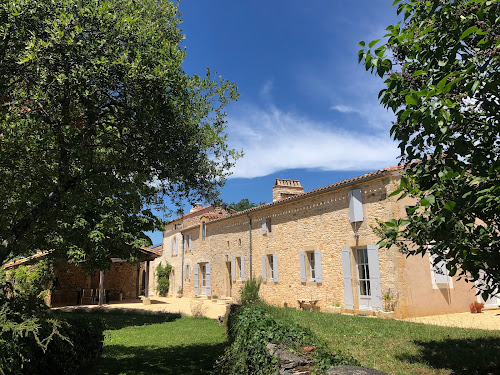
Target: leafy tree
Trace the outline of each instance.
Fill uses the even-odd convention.
[[[107,255],[111,252],[126,259],[134,259],[135,250],[151,242],[143,232],[162,228],[162,221],[147,208],[161,203],[166,196],[178,203],[181,199],[214,201],[238,153],[226,146],[224,106],[237,97],[236,85],[207,72],[205,76],[189,75],[181,67],[187,52],[181,43],[183,36],[179,28],[180,16],[177,7],[168,0],[47,0],[12,0],[0,2],[0,198],[3,212],[0,216],[0,265],[11,257],[32,252],[34,248],[55,249],[54,254],[76,261],[86,260],[85,266],[105,268],[108,264]]]
[[[227,206],[229,207],[227,208],[240,212],[248,209],[254,207],[264,204],[265,204],[265,202],[261,202],[258,204],[249,201],[249,199],[245,198],[243,199],[242,199],[238,202],[233,202]]]
[[[396,195],[415,197],[415,204],[406,207],[407,218],[379,224],[383,246],[397,245],[408,254],[436,254],[436,262],[445,260],[451,275],[457,274],[469,281],[480,280],[485,291],[484,296],[493,294],[500,284],[500,158],[500,101],[498,96],[500,79],[500,5],[499,1],[469,0],[448,1],[442,0],[420,1],[396,0],[397,11],[404,21],[387,28],[387,44],[378,45],[379,41],[359,44],[364,47],[359,53],[359,58],[367,69],[385,78],[386,87],[379,94],[381,104],[395,112],[397,119],[391,129],[391,134],[399,143],[402,161],[407,167]],[[483,279],[479,276],[483,270],[486,275]]]

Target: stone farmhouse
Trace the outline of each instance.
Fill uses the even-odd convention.
[[[397,166],[376,171],[307,192],[303,191],[300,181],[277,179],[273,188],[273,201],[241,212],[229,212],[215,206],[195,207],[189,213],[167,222],[163,236],[163,254],[151,262],[150,295],[156,293],[156,279],[154,270],[159,263],[169,262],[172,266],[170,294],[175,296],[180,290],[185,297],[201,296],[237,299],[242,285],[250,277],[262,276],[261,295],[268,303],[280,306],[298,307],[310,305],[323,311],[337,305],[345,312],[374,314],[390,304],[398,318],[467,311],[470,303],[476,299],[476,291],[472,284],[448,276],[444,263],[433,268],[428,255],[408,258],[394,247],[389,249],[377,248],[378,239],[371,227],[378,220],[386,221],[404,216],[405,206],[410,203],[409,198],[398,201],[396,197],[388,197],[398,185],[402,169]],[[389,302],[384,297],[389,290],[392,298]]]

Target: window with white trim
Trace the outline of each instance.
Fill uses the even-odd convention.
[[[312,251],[302,251],[299,253],[300,267],[300,274],[301,282],[322,282],[321,259],[321,250],[314,250]]]
[[[267,256],[268,260],[269,268],[269,277],[270,281],[277,281],[278,279],[278,274],[277,269],[278,265],[277,262],[277,258],[276,254],[271,254]]]
[[[245,281],[245,257],[243,256],[241,257],[236,257],[236,273],[238,277],[238,280],[243,281]]]

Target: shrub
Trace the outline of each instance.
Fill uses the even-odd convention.
[[[244,305],[259,302],[260,300],[259,294],[260,288],[262,281],[262,277],[255,278],[255,277],[246,281],[244,285],[240,288],[240,296],[241,304]]]
[[[157,289],[160,296],[166,296],[168,292],[169,288],[170,282],[169,278],[172,267],[168,262],[163,267],[161,263],[156,267],[157,281]]]
[[[266,311],[265,306],[261,304],[250,304],[240,308],[230,314],[228,320],[228,340],[230,344],[226,349],[223,355],[218,361],[215,374],[264,374],[277,373],[278,369],[277,359],[270,355],[266,347],[268,343],[276,343],[302,355],[302,349],[307,346],[314,346],[315,350],[309,354],[315,372],[321,373],[335,365],[359,365],[359,363],[351,357],[343,355],[340,351],[336,353],[329,353],[326,349],[326,345],[317,338],[310,330],[295,324],[285,323],[274,318],[270,312]]]
[[[43,301],[44,295],[43,291],[47,286],[47,282],[50,278],[47,272],[50,268],[46,262],[41,262],[35,267],[21,267],[9,273],[8,278],[4,271],[0,268],[0,374],[10,374],[14,375],[25,374],[35,375],[52,373],[57,374],[74,374],[76,369],[84,365],[95,358],[102,351],[104,323],[100,320],[78,317],[66,316],[62,319],[48,310]]]

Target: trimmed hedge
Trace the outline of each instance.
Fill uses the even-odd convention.
[[[85,366],[95,359],[102,351],[105,325],[102,319],[90,316],[82,315],[56,314],[55,318],[49,315],[43,318],[37,318],[33,320],[38,327],[36,336],[32,333],[18,335],[10,330],[0,330],[0,373],[16,375],[25,374],[35,375],[42,374],[75,374],[78,368]],[[52,336],[44,352],[41,346],[39,340]],[[53,334],[55,327],[58,332]]]
[[[295,324],[282,322],[274,318],[263,304],[249,304],[236,309],[230,313],[227,321],[228,339],[230,344],[223,355],[218,361],[215,371],[216,374],[239,374],[243,375],[275,373],[278,369],[277,359],[270,355],[266,347],[269,342],[285,346],[293,352],[303,355],[303,347],[312,346],[316,349],[308,355],[317,373],[322,373],[334,366],[341,365],[360,365],[357,361],[351,357],[343,354],[339,351],[332,353],[328,352],[325,344],[318,339],[310,330]]]

